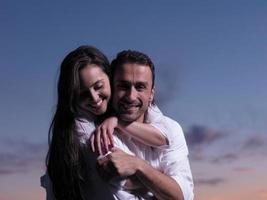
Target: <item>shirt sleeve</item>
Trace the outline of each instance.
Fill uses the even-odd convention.
[[[155,128],[167,139],[168,143],[168,145],[164,145],[157,148],[165,148],[172,144],[173,140],[173,135],[176,134],[171,131],[174,131],[167,126],[166,125],[166,121],[165,117],[158,107],[155,105],[151,105],[153,106],[149,106],[146,117],[146,123],[148,123]]]
[[[177,182],[180,187],[182,191],[184,196],[184,200],[193,200],[194,195],[193,192],[193,188],[194,188],[192,175],[189,163],[188,154],[188,150],[182,129],[178,123],[174,121],[169,118],[165,117],[167,119],[165,119],[167,126],[173,130],[171,131],[176,133],[176,137],[172,144],[171,144],[169,148],[163,150],[161,156],[161,171],[165,174],[171,177]]]
[[[80,140],[81,145],[82,144],[86,144],[87,140],[89,139],[91,135],[94,131],[95,130],[95,126],[93,122],[90,122],[84,119],[76,119],[75,122],[75,127],[76,133],[77,133]]]
[[[41,185],[44,189],[45,187],[46,193],[46,200],[55,200],[55,199],[52,187],[52,183],[48,174],[47,175],[47,171],[40,179],[41,183]]]

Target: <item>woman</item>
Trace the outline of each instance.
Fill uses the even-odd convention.
[[[49,130],[50,138],[50,146],[47,158],[47,170],[53,184],[53,192],[57,200],[58,199],[113,199],[112,195],[107,188],[106,183],[99,178],[101,177],[92,177],[97,175],[95,166],[96,162],[96,156],[88,150],[88,154],[84,154],[86,147],[85,145],[81,145],[80,137],[75,130],[76,129],[75,120],[77,117],[82,116],[93,122],[95,115],[101,115],[106,111],[109,98],[110,98],[110,92],[108,76],[108,69],[109,63],[107,59],[100,51],[93,47],[86,46],[82,46],[77,49],[66,56],[61,65],[60,74],[58,84],[58,100],[55,114]],[[88,65],[96,65],[98,69],[104,72],[105,76],[103,82],[108,85],[107,89],[107,93],[103,93],[103,103],[101,104],[101,108],[96,111],[92,108],[88,107],[92,114],[90,114],[84,110],[84,101],[86,96],[80,94],[81,83],[80,80],[80,71]],[[99,187],[93,188],[87,180],[94,179],[95,184],[99,183],[102,192],[98,191]],[[85,192],[89,189],[93,190],[90,192]]]
[[[81,46],[67,55],[61,65],[60,74],[58,84],[58,100],[55,114],[49,130],[50,145],[47,157],[47,170],[53,186],[52,189],[56,199],[114,199],[108,188],[107,183],[101,179],[96,170],[96,155],[88,148],[87,141],[98,124],[101,127],[114,127],[107,130],[102,128],[96,133],[97,143],[96,148],[101,155],[105,153],[109,150],[109,145],[113,146],[111,129],[118,127],[126,132],[130,126],[124,127],[115,116],[111,117],[102,123],[103,119],[112,114],[108,105],[111,96],[111,92],[109,80],[109,63],[105,55],[95,48],[90,46]],[[161,132],[150,126],[144,130],[148,133],[149,137],[139,139],[139,135],[131,129],[127,132],[146,144],[153,146],[160,146],[166,144],[166,139]]]

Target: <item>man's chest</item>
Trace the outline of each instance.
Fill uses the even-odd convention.
[[[117,135],[114,139],[115,146],[119,148],[129,154],[134,155],[144,160],[153,167],[161,171],[160,163],[161,157],[162,155],[160,150],[143,144],[127,136]]]

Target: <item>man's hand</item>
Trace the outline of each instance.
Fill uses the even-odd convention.
[[[139,166],[143,161],[135,156],[128,154],[121,150],[115,147],[111,149],[112,154],[107,155],[107,160],[106,158],[104,163],[103,161],[102,164],[100,160],[100,165],[102,165],[105,167],[112,165],[113,170],[115,170],[115,173],[122,177],[126,177],[134,175],[138,169]],[[108,165],[107,163],[108,161]]]
[[[111,174],[116,174],[122,177],[127,177],[135,175],[139,180],[148,190],[154,194],[157,199],[164,200],[168,199],[169,200],[183,200],[183,194],[180,187],[175,180],[168,176],[155,169],[143,160],[135,156],[126,153],[119,149],[115,147],[111,149],[112,153],[108,154],[102,161],[102,163],[100,159],[99,163],[103,168]]]
[[[114,146],[113,139],[113,134],[114,130],[117,126],[118,125],[118,121],[117,117],[109,117],[98,126],[92,135],[91,134],[90,141],[91,147],[93,152],[98,152],[98,154],[102,155],[108,152],[110,148],[111,148]]]

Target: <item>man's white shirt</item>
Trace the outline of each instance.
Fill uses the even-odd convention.
[[[157,107],[153,106],[147,111],[146,122],[158,129],[168,140],[168,144],[160,147],[150,147],[139,142],[124,134],[114,133],[114,145],[118,148],[129,154],[134,155],[146,161],[150,165],[164,174],[174,179],[179,184],[184,196],[184,200],[192,200],[194,196],[193,191],[193,181],[188,159],[188,150],[182,129],[177,122],[163,115]],[[117,177],[110,181],[110,189],[114,195],[115,198],[119,200],[146,199],[152,197],[150,193],[138,196],[130,193],[124,187],[125,179]],[[80,142],[85,144],[95,129],[95,124],[84,119],[78,119],[76,122],[76,130],[80,137]],[[47,196],[51,196],[51,194],[47,194]],[[47,182],[46,185],[50,185]]]

